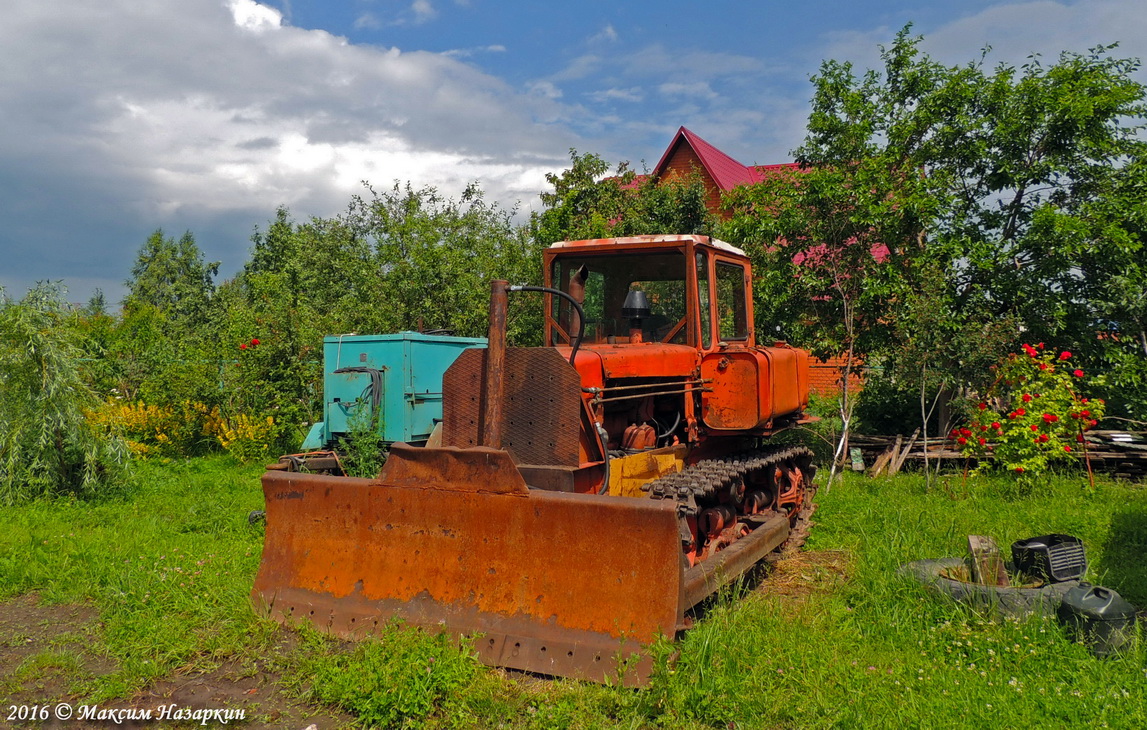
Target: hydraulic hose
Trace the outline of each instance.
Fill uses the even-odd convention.
[[[381,402],[383,389],[382,380],[382,371],[375,368],[355,366],[336,369],[332,374],[339,374],[362,373],[369,375],[370,379],[370,383],[364,388],[361,397],[365,398],[369,392],[371,404],[371,417],[374,418],[378,412]]]
[[[601,424],[595,424],[599,437],[601,441],[604,458],[604,478],[603,485],[597,494],[604,495],[608,493],[610,481],[610,456],[608,448],[608,435],[604,428]]]
[[[677,428],[680,423],[681,417],[681,413],[679,410],[676,414],[676,418],[672,426],[663,433],[659,434],[657,437],[658,441],[672,434]]]
[[[555,288],[527,285],[512,285],[506,289],[511,292],[530,291],[546,293],[562,297],[571,303],[578,314],[579,324],[577,337],[573,341],[569,361],[572,367],[575,361],[575,357],[584,335],[585,319],[584,310],[580,303],[567,293]]]

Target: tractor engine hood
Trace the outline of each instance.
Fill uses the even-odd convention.
[[[575,366],[581,376],[583,387],[601,387],[606,380],[626,378],[676,378],[689,377],[697,372],[700,364],[699,354],[696,349],[686,345],[654,343],[615,345],[585,345],[578,350],[575,360]],[[561,346],[556,348],[564,357],[569,358],[570,347]]]

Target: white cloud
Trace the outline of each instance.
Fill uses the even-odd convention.
[[[495,44],[493,45],[481,46],[469,48],[445,50],[441,55],[458,58],[466,58],[483,53],[504,53],[508,49],[503,45]]]
[[[1046,62],[1054,62],[1062,50],[1083,53],[1093,46],[1118,42],[1121,47],[1112,53],[1118,56],[1147,57],[1147,17],[1142,0],[1088,0],[1084,2],[1060,2],[1053,0],[1033,0],[1029,2],[1005,2],[934,27],[915,26],[911,32],[925,36],[923,50],[944,64],[958,65],[977,60],[983,47],[991,46],[988,63],[1023,64],[1032,53],[1041,54]],[[823,44],[815,47],[819,58],[852,61],[859,71],[880,66],[878,45],[890,45],[899,26],[886,25],[875,28],[823,35]]]
[[[616,43],[620,37],[612,24],[607,24],[602,30],[588,39],[587,44]]]
[[[229,6],[236,25],[245,29],[257,32],[280,28],[282,24],[282,14],[276,10],[249,0],[229,0]]]
[[[528,84],[527,88],[530,93],[534,95],[544,97],[548,99],[557,99],[562,97],[563,93],[556,85],[549,81],[536,81]]]
[[[992,45],[991,58],[1015,64],[1022,64],[1031,52],[1042,54],[1047,61],[1054,62],[1062,50],[1082,53],[1097,45],[1119,42],[1121,47],[1114,53],[1125,56],[1144,56],[1147,52],[1147,11],[1141,0],[1090,0],[1074,3],[1038,1],[1003,4],[948,24],[926,34],[926,49],[938,59],[948,63],[967,62],[984,45]]]
[[[624,88],[613,88],[601,91],[590,93],[589,96],[592,100],[600,102],[611,101],[640,102],[645,98],[640,87]]]
[[[704,99],[715,99],[717,95],[708,83],[699,81],[690,83],[667,82],[659,85],[657,90],[663,95],[669,97],[694,97]]]
[[[8,223],[0,236],[0,254],[7,263],[1,283],[83,275],[115,291],[147,233],[161,226],[177,234],[190,227],[210,258],[223,258],[225,271],[243,260],[252,227],[269,219],[277,205],[286,204],[299,216],[335,214],[365,179],[384,186],[397,178],[457,195],[469,181],[480,179],[490,198],[509,204],[535,197],[545,184],[543,174],[563,166],[563,152],[578,140],[554,122],[568,115],[551,94],[525,93],[444,54],[360,46],[323,31],[285,25],[280,12],[248,0],[211,3],[153,0],[144,11],[132,0],[108,0],[97,9],[83,3],[65,13],[38,0],[18,0],[0,25],[6,63],[0,65],[0,109],[4,110],[5,134],[0,136],[0,184],[11,192],[0,198],[0,213]]]
[[[414,0],[406,10],[402,10],[390,17],[385,19],[375,12],[365,11],[359,14],[352,25],[357,30],[380,30],[386,27],[396,27],[421,25],[437,18],[438,12],[429,0]]]
[[[353,23],[353,27],[358,30],[378,30],[384,27],[384,23],[376,14],[369,12],[364,12],[357,17]]]
[[[550,76],[550,80],[559,81],[582,79],[595,73],[604,65],[604,58],[594,54],[586,54],[573,59],[566,67],[557,73]]]
[[[432,5],[429,0],[414,0],[411,5],[411,9],[414,15],[414,23],[419,24],[427,22],[434,19],[438,13]]]
[[[738,54],[680,49],[670,49],[660,44],[653,44],[629,54],[622,59],[626,75],[643,76],[662,76],[680,81],[708,80],[721,77],[761,74],[766,68],[766,63],[759,58]]]

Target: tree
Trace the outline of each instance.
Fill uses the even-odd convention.
[[[513,221],[513,212],[486,201],[478,184],[470,185],[457,200],[445,197],[432,187],[418,189],[397,183],[383,190],[367,187],[339,216],[295,222],[283,207],[265,230],[255,232],[251,258],[238,277],[220,287],[216,297],[222,311],[219,349],[237,360],[223,371],[228,393],[225,413],[272,414],[284,423],[299,424],[320,418],[323,336],[342,332],[391,333],[407,330],[442,331],[464,336],[485,336],[488,324],[489,281],[500,277],[519,283],[536,283],[540,278],[540,252],[522,228]],[[535,305],[512,307],[508,337],[520,345],[540,342],[541,308]]]
[[[817,77],[809,135],[798,156],[807,164],[839,166],[866,159],[900,175],[904,183],[920,192],[909,197],[923,204],[920,219],[929,244],[922,251],[947,267],[960,311],[974,304],[990,307],[992,317],[1015,316],[1030,338],[1093,340],[1095,301],[1075,296],[1089,273],[1082,266],[1087,248],[1063,235],[1087,218],[1087,208],[1111,194],[1128,159],[1141,155],[1142,144],[1137,137],[1144,111],[1144,88],[1132,78],[1139,62],[1107,56],[1113,46],[1097,47],[1085,55],[1064,52],[1050,67],[1034,56],[1019,69],[1003,63],[990,72],[984,70],[985,58],[959,67],[943,67],[919,51],[920,37],[911,37],[905,27],[890,48],[882,48],[884,74],[871,71],[857,80],[848,64],[826,63]]]
[[[0,423],[0,504],[8,505],[40,497],[70,494],[90,498],[115,484],[128,454],[122,441],[113,435],[102,432],[86,416],[99,400],[80,374],[81,338],[60,288],[41,284],[31,290],[20,302],[11,302],[0,292]]]
[[[1058,242],[1077,264],[1077,269],[1067,283],[1072,306],[1080,310],[1081,329],[1095,332],[1095,338],[1082,338],[1077,349],[1090,369],[1108,373],[1103,382],[1106,397],[1123,418],[1147,423],[1147,248],[1143,245],[1147,226],[1147,163],[1138,150],[1125,165],[1107,171],[1108,179],[1095,186],[1101,191],[1082,204],[1077,216],[1048,216],[1043,226],[1043,235]]]
[[[968,336],[950,337],[932,367],[975,379],[976,331],[1011,322],[1011,344],[1023,338],[1061,342],[1078,350],[1095,349],[1103,299],[1122,280],[1095,264],[1099,250],[1107,261],[1140,257],[1133,217],[1102,202],[1134,188],[1133,161],[1142,157],[1143,87],[1131,77],[1139,63],[1107,55],[1113,47],[1099,47],[1084,55],[1065,52],[1049,67],[1035,56],[1018,69],[1004,63],[986,71],[986,56],[962,66],[943,66],[923,54],[907,26],[881,53],[883,68],[856,76],[850,64],[827,60],[813,78],[814,92],[806,142],[795,152],[804,172],[734,193],[730,238],[771,241],[774,233],[799,246],[824,246],[830,262],[815,273],[799,272],[790,245],[765,246],[758,256],[778,267],[763,315],[796,325],[797,335],[822,350],[847,347],[892,358],[918,357],[920,347],[901,348],[897,338],[924,331],[908,320],[926,310],[930,319],[950,321]],[[879,241],[888,248],[888,260],[881,266],[865,257],[866,247],[845,243]],[[1123,234],[1097,241],[1095,224],[1102,208]],[[920,277],[936,270],[944,273],[940,287]],[[935,302],[920,307],[919,294],[930,290]],[[842,286],[833,276],[841,269],[849,275]],[[819,294],[808,284],[833,283]],[[957,352],[950,345],[963,342],[968,348]]]
[[[129,291],[124,301],[125,311],[144,306],[150,306],[162,313],[176,327],[201,324],[207,316],[211,296],[214,290],[213,278],[218,272],[219,262],[204,263],[202,254],[189,230],[177,242],[172,238],[165,238],[162,229],[157,229],[142,246],[131,271],[131,277],[126,283]]]
[[[889,328],[884,318],[896,291],[896,279],[902,272],[900,259],[910,256],[904,249],[919,240],[918,236],[905,238],[899,229],[906,226],[903,205],[892,215],[876,216],[899,191],[897,176],[863,160],[848,165],[812,167],[774,174],[761,183],[736,189],[726,200],[735,214],[722,228],[724,237],[743,246],[752,259],[757,279],[754,295],[759,303],[757,330],[765,333],[781,322],[782,331],[821,357],[841,355],[844,362],[840,384],[840,411],[843,427],[837,450],[838,458],[846,448],[854,410],[854,398],[849,386],[858,357],[887,348]],[[887,241],[902,244],[890,248]]]
[[[543,246],[557,241],[653,234],[709,234],[715,221],[706,206],[706,190],[698,175],[663,182],[648,174],[639,177],[625,162],[618,164],[613,175],[608,174],[611,165],[593,153],[580,154],[570,149],[571,166],[560,174],[548,173],[546,179],[553,189],[540,194],[545,210],[532,215],[530,225],[534,239]]]
[[[489,281],[499,279],[531,284],[540,282],[540,246],[512,221],[515,212],[486,201],[478,184],[469,185],[458,200],[446,198],[433,188],[414,189],[407,184],[380,191],[368,187],[369,198],[356,196],[340,221],[354,238],[371,242],[377,299],[383,305],[369,312],[370,331],[397,331],[401,329],[445,329],[462,336],[483,336],[488,328]],[[539,344],[541,329],[540,306],[528,312],[516,307],[509,325],[511,340],[524,344]]]

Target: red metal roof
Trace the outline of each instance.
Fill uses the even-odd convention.
[[[745,166],[683,126],[682,125],[653,171],[654,175],[661,176],[665,171],[669,161],[679,144],[689,144],[714,182],[723,191],[728,191],[739,185],[759,182],[762,178],[761,172],[772,168],[793,167],[796,163],[787,163],[779,165],[755,166]]]
[[[799,163],[794,162],[790,163],[781,163],[765,165],[755,165],[750,168],[753,172],[755,178],[754,182],[759,182],[765,179],[770,175],[782,170],[794,169],[799,170],[800,168]]]

